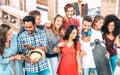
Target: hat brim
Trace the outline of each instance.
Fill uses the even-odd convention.
[[[38,62],[39,61],[45,58],[45,53],[42,49],[38,48],[33,49],[35,50],[31,50],[28,54],[29,59],[34,52],[34,54],[37,53],[40,55]]]

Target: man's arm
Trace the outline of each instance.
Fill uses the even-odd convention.
[[[24,52],[23,45],[23,39],[20,34],[19,36],[18,34],[17,43],[18,47],[18,51],[24,53],[23,50]],[[30,59],[26,57],[25,60],[28,62],[30,62]]]
[[[41,31],[42,35],[41,33],[42,36],[41,37],[42,42],[41,40],[41,46],[38,47],[40,48],[44,51],[47,52],[48,51],[47,46],[48,45],[47,36],[44,30]]]

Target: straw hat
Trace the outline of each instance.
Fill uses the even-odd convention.
[[[45,58],[45,52],[39,48],[35,48],[37,49],[32,50],[28,53],[28,57],[32,60],[39,61]]]

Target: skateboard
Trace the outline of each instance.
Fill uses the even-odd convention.
[[[112,75],[111,67],[110,66],[109,59],[106,57],[105,56],[107,50],[105,50],[107,49],[100,44],[105,42],[103,41],[98,40],[100,39],[95,39],[94,42],[89,43],[91,44],[89,45],[94,46],[93,50],[92,50],[95,63],[98,75]]]

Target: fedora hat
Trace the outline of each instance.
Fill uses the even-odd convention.
[[[32,50],[28,53],[28,57],[32,60],[39,61],[45,58],[45,53],[42,49],[38,48],[34,48],[36,49]]]

